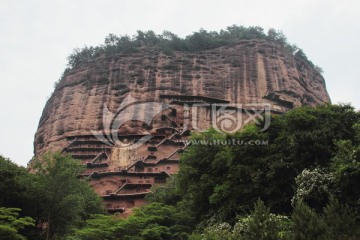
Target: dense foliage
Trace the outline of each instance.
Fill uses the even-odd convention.
[[[165,185],[155,187],[147,198],[149,205],[134,209],[134,213],[125,219],[117,216],[101,214],[98,199],[82,180],[75,178],[81,169],[71,158],[57,154],[46,156],[42,160],[44,164],[33,163],[33,167],[37,174],[30,174],[6,159],[0,158],[0,175],[4,184],[0,185],[2,192],[9,193],[0,195],[0,228],[0,235],[8,232],[20,239],[25,236],[31,239],[43,239],[46,235],[50,239],[85,240],[97,239],[174,240],[200,240],[232,239],[241,240],[306,240],[310,239],[325,240],[351,240],[360,239],[360,191],[358,185],[360,181],[360,114],[348,105],[328,105],[315,108],[307,107],[298,108],[282,115],[273,117],[270,128],[262,132],[260,126],[249,125],[240,132],[230,135],[224,135],[213,130],[203,133],[194,134],[191,140],[216,140],[220,142],[234,139],[244,143],[254,140],[268,144],[192,144],[181,157],[179,174],[170,177]],[[13,206],[23,209],[20,216]],[[32,217],[35,221],[38,228],[33,227]],[[37,232],[30,229],[43,230]]]
[[[182,38],[171,32],[165,31],[161,34],[157,34],[153,31],[137,31],[137,34],[132,37],[128,36],[118,36],[114,34],[109,34],[105,39],[104,44],[94,47],[85,47],[81,49],[77,48],[68,58],[68,69],[74,68],[80,64],[90,62],[101,56],[111,56],[122,53],[122,54],[138,52],[145,48],[150,48],[157,49],[166,54],[171,54],[175,51],[187,51],[191,52],[211,49],[226,45],[230,45],[242,40],[251,40],[255,39],[271,41],[283,47],[296,54],[313,65],[307,58],[303,51],[294,45],[290,45],[282,32],[271,28],[265,33],[263,28],[258,26],[248,27],[234,25],[228,27],[224,30],[216,31],[207,31],[202,29],[192,34]]]
[[[0,236],[7,235],[11,232],[15,237],[6,238],[0,237],[2,239],[26,239],[19,236],[25,236],[29,239],[63,239],[64,236],[70,233],[72,228],[81,224],[93,214],[104,212],[101,200],[87,183],[86,181],[78,179],[78,175],[83,169],[78,162],[66,156],[57,153],[45,155],[41,160],[37,159],[33,161],[31,166],[34,173],[30,173],[24,168],[18,166],[7,159],[0,157],[0,178],[2,179],[0,187],[1,192],[0,199]]]
[[[245,143],[252,139],[269,144],[261,145],[252,144],[234,145],[208,145],[192,144],[182,156],[179,174],[170,178],[165,186],[156,186],[147,198],[151,205],[136,210],[134,215],[126,219],[119,219],[97,215],[87,221],[84,227],[77,230],[71,239],[95,239],[106,235],[110,239],[187,239],[196,240],[200,239],[273,240],[284,239],[301,240],[316,239],[331,240],[338,239],[344,240],[359,239],[359,203],[360,195],[358,185],[360,174],[360,140],[360,114],[348,105],[329,105],[315,108],[303,107],[273,118],[270,128],[262,133],[256,125],[248,126],[242,131],[232,135],[224,135],[212,130],[205,133],[192,135],[192,139],[207,142],[212,139],[218,141],[235,139]]]
[[[26,238],[18,232],[27,226],[34,226],[34,221],[35,220],[30,217],[19,217],[19,213],[22,209],[14,208],[10,208],[0,207],[0,239],[5,240],[21,240],[26,239]]]
[[[183,157],[178,178],[181,194],[188,202],[198,220],[203,220],[214,214],[218,214],[222,220],[231,221],[238,215],[248,211],[253,207],[253,203],[260,197],[275,213],[291,215],[292,207],[291,203],[294,196],[301,196],[306,203],[320,211],[331,195],[337,196],[346,203],[354,207],[358,207],[360,195],[356,184],[359,180],[359,158],[357,153],[359,149],[358,132],[354,129],[360,121],[360,114],[356,112],[349,105],[342,106],[331,105],[315,108],[305,107],[296,109],[278,117],[273,117],[270,128],[262,133],[256,126],[249,126],[242,131],[233,135],[221,136],[213,130],[194,138],[215,139],[223,138],[230,139],[235,139],[245,142],[251,139],[257,139],[270,143],[266,146],[248,145],[235,146],[231,145],[211,146],[207,145],[190,147]],[[303,176],[306,169],[312,173],[316,167],[323,169],[309,176]],[[306,181],[313,189],[308,189],[301,181]],[[299,191],[305,192],[306,196]]]
[[[74,235],[68,238],[69,240],[82,239],[86,240],[105,239],[109,240],[116,239],[130,240],[155,239],[186,239],[187,234],[186,233],[191,231],[191,227],[187,225],[189,216],[179,214],[176,207],[159,203],[152,203],[141,208],[135,209],[134,213],[126,219],[118,218],[115,216],[93,215],[92,218],[87,221],[85,227],[76,231]]]

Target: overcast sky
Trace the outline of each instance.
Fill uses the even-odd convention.
[[[299,1],[245,0],[196,0],[130,0],[126,1],[120,0],[54,0],[50,1],[40,0],[0,0],[0,107],[1,111],[0,126],[0,154],[23,166],[33,157],[33,138],[44,106],[53,89],[54,82],[59,79],[67,63],[66,57],[77,47],[101,44],[108,33],[133,35],[138,30],[153,30],[158,33],[168,29],[182,37],[202,28],[209,30],[219,30],[234,24],[249,26],[259,25],[266,30],[271,27],[282,30],[290,42],[296,44],[305,51],[311,61],[323,68],[328,91],[333,103],[346,102],[360,109],[359,89],[360,85],[358,73],[360,66],[360,2],[355,0],[303,0]]]

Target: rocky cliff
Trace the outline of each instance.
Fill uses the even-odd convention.
[[[282,111],[304,105],[314,106],[320,104],[330,102],[323,77],[302,58],[273,43],[261,40],[243,40],[234,45],[221,47],[210,50],[189,53],[183,52],[175,52],[170,55],[166,55],[156,50],[144,49],[140,53],[126,54],[120,54],[113,57],[101,57],[90,63],[83,64],[69,71],[59,83],[44,109],[34,141],[35,155],[51,150],[60,150],[67,144],[66,138],[71,136],[86,135],[92,135],[91,130],[103,130],[103,114],[105,105],[110,111],[116,111],[125,97],[129,95],[143,102],[150,101],[159,101],[161,95],[204,96],[243,104],[268,102]],[[130,128],[122,129],[134,134],[140,133],[138,128]]]
[[[204,51],[190,52],[175,52],[167,55],[154,48],[143,48],[139,53],[121,54],[110,57],[99,57],[89,63],[80,64],[66,73],[59,83],[44,109],[34,141],[35,155],[40,155],[47,151],[60,151],[69,154],[87,167],[82,174],[90,177],[90,184],[101,197],[108,212],[120,212],[126,217],[133,207],[145,204],[144,198],[154,184],[162,184],[168,176],[178,171],[180,155],[189,144],[188,137],[190,132],[213,127],[220,130],[238,130],[257,112],[270,107],[272,112],[281,113],[293,108],[305,105],[313,106],[330,102],[323,77],[302,55],[294,54],[274,43],[257,40],[243,40],[235,44]]]

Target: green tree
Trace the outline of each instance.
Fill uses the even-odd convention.
[[[23,199],[28,200],[24,193],[27,189],[25,182],[29,180],[29,174],[25,168],[17,165],[4,157],[0,156],[0,189],[3,194],[0,195],[0,206],[11,207],[23,208],[26,203]]]
[[[125,219],[114,216],[92,215],[90,219],[86,221],[85,226],[78,228],[71,237],[68,237],[69,240],[82,239],[86,240],[99,239],[105,239],[110,240],[115,239],[134,240],[157,240],[168,239],[181,240],[186,239],[192,229],[188,225],[186,217],[179,215],[175,207],[158,203],[152,203],[150,204],[139,208],[135,208],[133,214]]]
[[[304,169],[296,178],[296,191],[294,196],[292,200],[292,204],[295,205],[299,201],[306,203],[307,205],[320,211],[325,206],[329,199],[334,193],[334,176],[330,173],[326,173],[323,169],[316,168],[312,170]]]
[[[316,167],[328,168],[331,163],[330,159],[332,158],[337,149],[335,142],[341,139],[347,139],[351,140],[355,138],[355,133],[352,126],[359,121],[360,114],[354,111],[354,108],[348,105],[325,105],[314,108],[308,107],[303,107],[292,110],[283,115],[276,117],[272,117],[271,126],[266,131],[269,137],[269,151],[266,156],[269,172],[267,173],[266,190],[268,194],[267,199],[271,199],[270,207],[276,212],[281,212],[290,213],[291,209],[291,199],[294,195],[295,179],[304,169],[312,169]]]
[[[359,217],[357,212],[352,208],[345,204],[341,204],[338,200],[332,197],[329,202],[329,203],[323,210],[323,215],[324,221],[327,227],[327,239],[336,240],[354,240],[360,238],[360,227],[358,223]]]
[[[350,205],[359,209],[360,190],[358,184],[360,180],[360,148],[359,144],[354,141],[355,146],[351,140],[341,140],[336,142],[337,151],[331,162],[331,168],[334,173],[336,181],[336,185],[338,190],[338,198],[344,202]]]
[[[358,213],[352,208],[345,204],[340,204],[338,200],[332,197],[330,197],[329,203],[324,207],[322,212],[318,213],[302,202],[299,201],[296,205],[292,217],[292,232],[294,240],[310,239],[339,240],[352,240],[359,239],[360,235],[358,220],[359,218]]]
[[[251,214],[244,216],[239,216],[233,228],[229,223],[224,222],[218,223],[211,223],[205,228],[202,234],[194,233],[190,239],[219,240],[270,240],[291,239],[291,234],[290,230],[291,226],[291,222],[289,218],[285,216],[277,215],[270,213],[270,209],[265,206],[264,202],[258,199]]]
[[[267,166],[264,157],[268,150],[268,146],[259,146],[247,144],[247,142],[257,140],[262,141],[267,139],[267,135],[260,132],[256,126],[248,126],[242,132],[231,135],[222,134],[212,130],[205,133],[194,135],[192,140],[200,144],[194,144],[188,148],[186,152],[182,156],[178,175],[180,192],[184,196],[183,200],[188,206],[200,221],[209,218],[209,215],[217,214],[224,221],[233,221],[236,215],[251,210],[253,202],[260,196],[266,193],[262,190],[266,184],[266,175],[265,170]],[[235,146],[227,143],[232,141],[245,143],[241,145]]]
[[[27,238],[19,233],[19,232],[27,226],[34,226],[34,222],[36,221],[30,217],[19,217],[19,213],[22,209],[14,208],[10,208],[0,207],[0,239],[5,240],[23,240]]]
[[[70,229],[81,221],[86,219],[90,214],[103,212],[102,204],[100,199],[91,188],[84,180],[78,179],[78,175],[85,169],[76,161],[69,156],[65,156],[59,153],[45,155],[40,159],[34,160],[32,167],[38,178],[38,186],[42,193],[40,199],[42,210],[42,214],[43,220],[47,223],[46,234],[46,239],[51,239],[57,236],[62,236],[68,233]]]
[[[166,179],[166,184],[162,185],[157,185],[153,186],[150,193],[146,195],[146,200],[150,202],[156,202],[174,206],[182,199],[182,195],[180,193],[179,183],[176,175],[173,175]]]
[[[268,32],[267,36],[269,40],[274,41],[279,43],[280,45],[285,47],[287,43],[287,41],[286,36],[280,31],[275,30],[277,29],[271,28],[268,31]]]
[[[0,206],[4,207],[21,209],[20,216],[29,216],[33,218],[36,222],[35,226],[31,225],[27,225],[23,231],[27,238],[32,239],[38,239],[39,234],[36,228],[37,224],[40,220],[41,214],[41,205],[39,201],[39,194],[41,194],[37,187],[36,175],[30,173],[23,167],[17,165],[10,160],[0,156],[0,190],[2,194],[0,196]]]
[[[294,240],[310,240],[308,239],[317,240],[326,240],[326,235],[327,227],[324,219],[320,216],[312,209],[302,202],[298,202],[295,207],[291,217],[292,221],[292,231]]]
[[[85,222],[85,226],[81,228],[75,230],[74,234],[73,234],[65,239],[70,240],[79,240],[77,239],[96,240],[100,239],[109,240],[113,240],[118,239],[117,236],[116,231],[119,225],[123,219],[121,219],[116,216],[112,215],[94,214]]]
[[[258,199],[255,204],[254,209],[250,215],[246,217],[241,217],[237,223],[235,224],[232,236],[232,239],[257,240],[269,240],[290,239],[290,220],[285,216],[277,215],[270,213],[270,209],[265,206],[264,202]]]
[[[222,184],[224,179],[222,175],[227,173],[229,164],[233,157],[228,158],[224,157],[230,153],[226,146],[218,145],[201,144],[199,145],[191,145],[181,157],[180,168],[178,175],[180,194],[184,196],[183,199],[184,203],[198,219],[200,219],[209,213],[212,204],[218,204],[217,200],[220,198],[214,196],[211,204],[210,202],[209,196],[214,195],[214,187],[218,184]],[[215,140],[222,141],[226,140],[225,135],[219,133],[214,130],[211,130],[202,134],[196,134],[191,138],[195,141],[203,142]],[[217,168],[220,164],[221,168]]]
[[[205,228],[203,233],[201,234],[196,234],[196,233],[191,236],[190,239],[196,239],[198,238],[202,240],[228,240],[233,239],[232,236],[232,226],[229,224],[225,222],[221,223],[210,224],[208,227]]]

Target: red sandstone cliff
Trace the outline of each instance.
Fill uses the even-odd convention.
[[[330,102],[323,77],[305,60],[272,43],[252,40],[253,41],[241,41],[234,45],[221,47],[211,50],[188,53],[176,52],[172,55],[166,55],[156,50],[146,49],[142,53],[122,54],[113,57],[99,58],[93,62],[80,65],[66,73],[45,106],[34,141],[35,155],[40,155],[47,151],[61,151],[71,155],[88,167],[83,174],[91,177],[90,184],[103,199],[106,209],[110,212],[122,212],[125,216],[130,213],[132,207],[144,204],[144,197],[153,185],[164,183],[166,177],[177,172],[179,163],[179,154],[186,148],[189,131],[199,127],[205,129],[211,126],[212,112],[211,103],[236,103],[243,104],[245,110],[247,106],[257,106],[263,103],[271,104],[273,111],[280,113],[299,106],[306,105],[313,106]],[[123,143],[132,143],[152,135],[136,148],[125,148],[116,144],[107,144],[101,141],[101,135],[111,136]],[[246,110],[239,114],[246,118]],[[207,106],[196,107],[199,103]]]
[[[149,50],[143,53],[123,54],[114,57],[100,58],[92,63],[82,65],[70,71],[61,81],[45,106],[35,138],[34,146],[36,155],[48,150],[57,150],[63,148],[65,136],[90,135],[92,130],[98,130],[102,128],[102,114],[105,103],[111,112],[116,110],[123,99],[130,93],[134,97],[143,101],[158,101],[161,94],[189,95],[205,96],[227,100],[231,102],[244,103],[270,102],[284,109],[306,105],[313,106],[319,104],[330,102],[323,77],[305,61],[275,44],[264,41],[248,41],[244,40],[232,46],[226,46],[210,50],[190,53],[176,52],[171,56]]]

